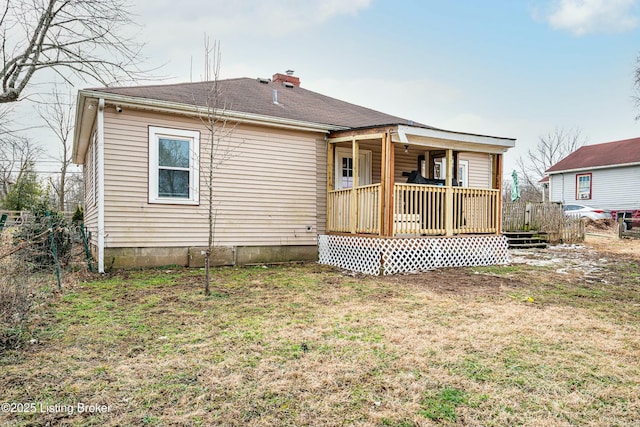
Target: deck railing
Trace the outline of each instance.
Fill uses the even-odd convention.
[[[453,190],[454,234],[469,234],[496,233],[498,230],[498,224],[500,216],[499,206],[499,200],[500,194],[499,190],[466,188],[454,187]]]
[[[437,235],[454,234],[474,234],[497,233],[500,215],[499,206],[499,190],[450,187],[413,184],[394,184],[393,235]],[[382,215],[381,192],[381,184],[375,184],[352,189],[331,190],[328,195],[328,232],[334,232],[369,234],[380,234],[380,223]]]
[[[371,234],[380,234],[380,221],[381,197],[380,192],[381,184],[373,184],[352,189],[343,189],[330,191],[328,195],[328,231],[337,232]]]
[[[394,189],[394,235],[413,234],[435,234],[433,235],[445,234],[445,187],[413,184],[395,184]]]
[[[328,231],[337,232],[350,232],[351,230],[349,223],[351,202],[352,189],[340,189],[340,190],[329,191],[327,201],[327,227]]]
[[[374,184],[361,187],[355,188],[355,195],[358,206],[356,232],[368,234],[380,234],[381,204],[381,184]]]

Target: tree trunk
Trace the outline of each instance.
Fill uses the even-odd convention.
[[[211,251],[207,249],[205,257],[205,290],[204,292],[205,296],[210,296],[210,261]]]

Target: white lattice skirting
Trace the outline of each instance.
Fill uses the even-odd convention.
[[[443,237],[433,238],[386,238],[337,235],[319,235],[319,262],[366,274],[375,275],[425,271],[445,267],[482,266],[508,263],[507,240],[505,236],[492,235],[486,236]]]

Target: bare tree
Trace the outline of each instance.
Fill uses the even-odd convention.
[[[42,149],[27,138],[8,134],[0,135],[0,197],[4,198],[8,193],[12,184],[18,181],[21,176],[25,173],[29,166],[33,164],[38,156],[42,153]]]
[[[66,183],[65,196],[65,202],[68,210],[70,211],[83,204],[84,190],[84,183],[83,178],[81,173],[71,173],[67,178]]]
[[[11,124],[12,120],[11,115],[13,110],[5,105],[0,105],[0,139],[4,136],[12,133],[11,128]]]
[[[142,44],[125,34],[133,22],[125,0],[3,0],[0,7],[0,83],[0,104],[18,101],[35,74],[45,69],[52,69],[68,83],[72,74],[83,79],[92,78],[107,86],[123,79],[133,79],[140,74],[139,57]]]
[[[56,183],[52,178],[50,182],[57,197],[57,203],[59,211],[64,211],[65,207],[68,169],[72,163],[72,139],[74,127],[74,115],[75,105],[73,95],[61,95],[55,87],[52,94],[53,102],[49,104],[45,104],[37,109],[40,116],[44,121],[46,125],[53,133],[60,144],[60,150],[58,159],[61,163],[60,174]]]
[[[227,118],[226,113],[228,105],[220,86],[219,79],[221,56],[220,43],[215,41],[212,46],[205,34],[205,72],[204,79],[207,83],[206,104],[204,113],[201,117],[202,123],[207,130],[209,143],[204,152],[206,156],[205,161],[200,163],[204,167],[208,204],[208,245],[205,255],[205,295],[210,295],[210,272],[211,258],[216,252],[216,209],[214,185],[215,172],[223,163],[232,157],[240,144],[234,144],[229,140],[238,122],[230,123]]]
[[[640,54],[636,59],[636,67],[634,71],[634,84],[636,92],[636,94],[633,98],[635,102],[637,108],[640,109]],[[637,116],[636,114],[635,120],[640,120],[640,112]]]
[[[538,181],[545,176],[545,171],[556,163],[581,146],[585,144],[586,140],[581,134],[581,129],[571,129],[555,128],[554,130],[540,137],[538,143],[534,149],[529,149],[526,156],[519,158],[517,163],[524,179],[523,185],[527,185],[535,187],[539,186]]]

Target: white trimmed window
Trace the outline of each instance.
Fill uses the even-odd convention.
[[[588,200],[592,198],[592,182],[591,184],[592,174],[590,173],[583,174],[576,174],[576,200]]]
[[[196,131],[183,130],[150,126],[149,131],[149,203],[184,204],[191,204],[195,205],[199,203],[199,145],[200,133]]]

